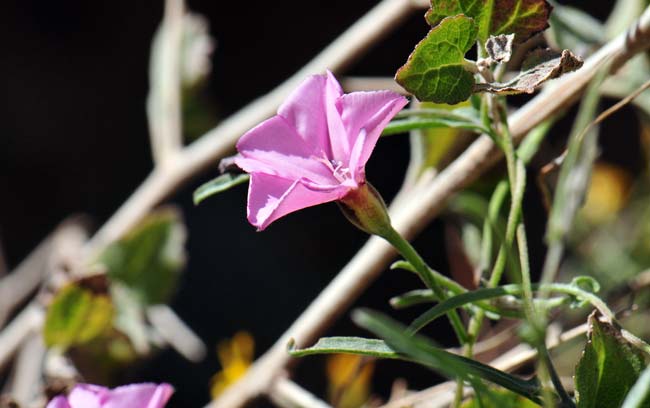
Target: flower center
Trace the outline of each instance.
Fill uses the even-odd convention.
[[[321,157],[313,156],[314,159],[324,164],[332,173],[334,177],[338,182],[342,183],[351,178],[351,173],[349,168],[343,166],[343,162],[336,160],[327,158],[324,152],[321,152]]]

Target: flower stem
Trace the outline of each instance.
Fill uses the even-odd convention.
[[[445,301],[448,297],[443,287],[448,285],[448,279],[430,268],[409,242],[400,235],[392,226],[382,237],[388,241],[413,267],[425,285],[433,291],[440,301]],[[461,344],[465,344],[468,340],[468,336],[464,326],[457,312],[453,311],[448,313],[449,320]]]

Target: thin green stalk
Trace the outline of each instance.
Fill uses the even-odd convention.
[[[511,204],[507,222],[505,238],[501,245],[488,283],[488,287],[494,287],[498,285],[505,269],[507,254],[513,243],[520,214],[525,188],[525,173],[522,177],[518,177],[513,191]],[[465,355],[469,357],[473,354],[472,350],[473,346],[472,342],[474,342],[480,331],[484,317],[485,312],[480,309],[470,321],[468,328],[468,333],[471,341],[465,349]]]
[[[548,376],[551,382],[558,393],[562,402],[562,407],[575,407],[573,401],[564,388],[551,360],[549,351],[546,346],[544,337],[538,337],[537,334],[541,317],[535,307],[533,299],[532,286],[528,253],[528,248],[524,222],[521,222],[517,229],[517,240],[519,249],[522,277],[522,283],[527,319],[535,332],[535,345],[538,350],[538,354],[540,358],[540,363],[544,368],[544,374]]]
[[[517,231],[517,242],[520,256],[521,272],[521,276],[525,309],[529,319],[534,319],[537,313],[534,303],[530,270],[527,239],[525,226],[523,221],[518,224]]]
[[[509,191],[509,187],[507,181],[501,181],[496,187],[493,193],[488,206],[488,215],[483,224],[483,235],[480,261],[481,275],[485,273],[490,266],[493,248],[493,232],[496,228],[501,208]]]
[[[389,231],[383,236],[414,268],[427,287],[429,287],[440,300],[447,300],[447,295],[443,289],[444,280],[441,275],[429,268],[425,262],[409,242],[400,235],[392,226]],[[464,326],[457,312],[453,311],[448,314],[450,322],[461,344],[465,344],[468,340],[468,336]]]
[[[541,363],[544,367],[554,387],[560,396],[561,402],[560,408],[575,408],[575,404],[573,400],[564,388],[561,381],[560,377],[555,369],[551,359],[550,354],[543,340],[537,347],[538,351],[538,355]]]

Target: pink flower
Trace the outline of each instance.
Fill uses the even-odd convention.
[[[249,186],[247,214],[249,222],[261,231],[280,217],[303,208],[342,199],[352,191],[365,184],[365,166],[383,129],[394,115],[407,104],[407,99],[391,91],[344,93],[332,73],[328,71],[326,75],[311,76],[302,83],[279,108],[277,115],[263,122],[243,135],[237,144],[239,154],[235,159],[235,164],[252,175]]]
[[[122,386],[112,389],[90,384],[80,384],[76,385],[67,397],[61,396],[57,396],[49,402],[46,408],[163,408],[173,393],[173,387],[168,384],[141,383]]]

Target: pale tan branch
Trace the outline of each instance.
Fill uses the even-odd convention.
[[[149,320],[162,339],[184,357],[188,360],[194,362],[200,362],[206,356],[206,346],[203,342],[169,306],[161,304],[148,307],[146,312]]]
[[[0,333],[0,371],[3,369],[24,341],[32,334],[41,327],[44,321],[44,311],[39,305],[29,305],[18,314]]]
[[[43,364],[46,351],[41,335],[34,335],[27,340],[21,347],[16,359],[11,376],[7,384],[8,393],[12,398],[22,406],[32,406],[34,401],[38,399],[44,388],[42,378]]]
[[[268,392],[270,399],[278,406],[284,408],[331,408],[330,405],[319,399],[309,392],[287,378],[282,377],[272,384]]]
[[[147,111],[152,153],[156,166],[166,166],[170,164],[175,156],[182,148],[181,87],[181,54],[183,27],[185,8],[183,0],[166,0],[163,20],[154,40],[150,60],[150,92],[147,99]]]
[[[6,320],[13,310],[27,298],[30,294],[34,292],[44,279],[51,264],[54,260],[52,256],[71,240],[78,242],[80,238],[85,240],[87,236],[85,228],[78,219],[72,218],[64,222],[41,243],[10,273],[0,280],[0,326],[3,326]]]

